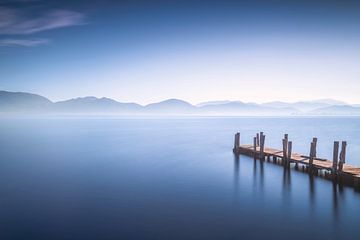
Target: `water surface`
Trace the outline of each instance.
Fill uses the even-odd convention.
[[[331,158],[333,140],[348,140],[347,163],[360,166],[360,118],[186,118],[182,119],[1,119],[0,130],[0,239],[208,239],[320,239],[360,239],[360,232],[357,227],[360,219],[360,194],[349,187],[335,185],[331,182],[296,171],[285,171],[282,167],[269,163],[262,163],[245,156],[237,158],[232,154],[233,136],[236,131],[241,131],[241,143],[250,143],[255,132],[264,131],[266,135],[266,145],[280,147],[283,133],[288,133],[293,143],[294,151],[308,153],[312,137],[318,137],[318,156]]]

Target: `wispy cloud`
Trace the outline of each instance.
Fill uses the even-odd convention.
[[[48,10],[36,16],[34,16],[28,12],[19,10],[9,9],[11,8],[0,7],[0,34],[5,35],[31,34],[48,30],[84,24],[84,15],[78,12],[66,10]]]
[[[18,46],[27,47],[33,47],[49,43],[49,40],[45,39],[0,39],[0,47]]]

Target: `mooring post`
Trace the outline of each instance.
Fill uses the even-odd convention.
[[[334,141],[333,154],[333,163],[332,170],[333,176],[337,173],[338,167],[338,155],[339,145],[339,141]]]
[[[310,150],[309,163],[310,170],[312,169],[313,165],[314,155],[314,151],[315,143],[313,142],[311,142]]]
[[[254,160],[256,158],[257,144],[257,137],[254,137],[253,140],[253,146],[254,156]]]
[[[260,140],[259,133],[256,133],[256,145],[259,146],[260,146]]]
[[[283,145],[283,153],[282,164],[284,165],[286,161],[287,157],[287,153],[288,141],[285,137],[282,141]]]
[[[342,171],[343,170],[343,166],[345,162],[346,153],[346,149],[347,143],[346,141],[342,141],[341,152],[340,151],[339,164],[339,171]]]
[[[264,148],[265,140],[265,136],[262,131],[261,133],[260,131],[260,159],[263,160],[264,158]]]
[[[314,150],[313,155],[313,157],[316,158],[317,156],[317,149],[316,151],[317,145],[317,140],[319,140],[315,137],[313,137],[314,148],[313,152]]]
[[[292,155],[292,141],[289,141],[288,143],[288,147],[287,162],[287,166],[290,166],[291,157]]]
[[[240,146],[240,134],[238,131],[235,135],[234,143],[234,147],[233,151],[234,153],[238,153],[238,150]]]

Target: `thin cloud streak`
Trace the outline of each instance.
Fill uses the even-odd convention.
[[[29,16],[30,14],[23,11],[14,10],[9,8],[0,7],[0,34],[5,35],[22,35],[31,34],[54,29],[67,27],[86,24],[84,23],[85,16],[81,13],[73,11],[65,10],[49,10],[39,16]]]
[[[41,45],[48,44],[49,42],[49,40],[45,39],[1,39],[0,42],[0,47],[7,47],[16,46],[29,47],[33,47]]]

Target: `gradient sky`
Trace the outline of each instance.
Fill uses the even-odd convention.
[[[110,97],[120,101],[146,103],[172,98],[178,98],[194,103],[211,100],[236,100],[262,102],[277,100],[290,101],[331,98],[353,103],[360,103],[360,1],[210,1],[105,1],[82,1],[0,0],[0,90],[36,92],[56,101],[81,96]]]

